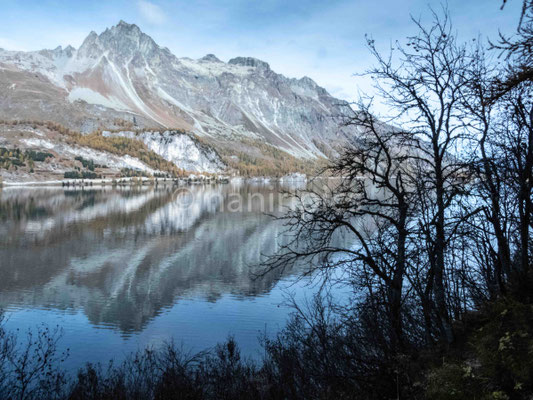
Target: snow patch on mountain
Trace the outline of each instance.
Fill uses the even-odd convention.
[[[163,132],[157,131],[144,131],[140,132],[126,131],[114,132],[104,131],[103,136],[110,137],[116,136],[139,140],[146,144],[148,148],[168,161],[172,162],[180,168],[189,171],[214,173],[222,171],[226,167],[216,152],[212,148],[202,144],[192,137],[185,133],[178,131],[168,130]]]

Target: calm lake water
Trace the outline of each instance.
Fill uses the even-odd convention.
[[[244,184],[221,185],[197,185],[185,188],[89,188],[74,190],[59,188],[5,188],[0,191],[0,306],[7,316],[6,328],[25,331],[43,323],[51,327],[58,325],[64,330],[59,349],[71,348],[66,367],[73,370],[87,362],[106,362],[111,358],[120,359],[130,352],[173,339],[187,350],[198,351],[209,348],[233,334],[245,355],[258,358],[262,351],[258,338],[262,334],[273,335],[284,326],[291,308],[284,304],[288,292],[307,298],[314,289],[304,281],[297,281],[298,270],[254,279],[253,273],[263,254],[274,254],[283,238],[281,224],[263,213],[277,211],[286,201],[279,193],[279,187]]]

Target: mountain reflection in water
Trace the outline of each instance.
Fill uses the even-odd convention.
[[[254,280],[252,266],[260,261],[261,255],[275,252],[283,237],[281,224],[263,213],[277,210],[283,201],[277,188],[261,185],[231,185],[192,186],[183,191],[172,188],[102,189],[69,191],[61,189],[4,189],[0,193],[0,308],[7,310],[41,308],[74,312],[82,311],[93,325],[111,326],[125,334],[142,331],[148,323],[162,312],[184,299],[200,298],[214,303],[225,294],[246,298],[268,293],[282,276],[272,274]],[[236,212],[228,209],[228,203],[238,195],[244,199],[243,209]]]

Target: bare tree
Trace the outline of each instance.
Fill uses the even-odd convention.
[[[470,122],[469,127],[476,132],[476,146],[474,151],[478,160],[475,164],[480,198],[485,202],[484,209],[486,220],[490,223],[491,231],[482,233],[486,236],[486,246],[494,255],[494,276],[497,280],[498,293],[505,293],[508,281],[513,275],[522,287],[529,287],[529,271],[531,262],[530,247],[531,235],[533,148],[533,110],[532,97],[533,77],[531,73],[533,64],[532,52],[533,38],[533,2],[528,0],[523,3],[522,17],[517,32],[516,38],[510,39],[500,34],[500,42],[491,48],[500,50],[500,56],[505,54],[505,63],[500,67],[490,62],[482,49],[478,47],[472,54],[466,76],[468,83],[467,88],[464,92],[463,106],[465,110],[465,119]]]
[[[511,249],[509,239],[509,223],[507,202],[509,198],[508,187],[505,183],[505,170],[501,166],[506,164],[499,147],[494,145],[494,124],[498,117],[498,104],[493,95],[495,78],[498,74],[498,69],[489,63],[484,49],[478,44],[469,58],[470,64],[465,76],[468,82],[462,93],[462,105],[464,109],[463,119],[476,136],[475,145],[473,149],[475,161],[472,165],[476,175],[477,188],[483,207],[483,217],[477,220],[477,226],[480,230],[480,241],[485,245],[475,247],[480,250],[479,257],[485,258],[488,254],[496,255],[483,260],[480,265],[489,267],[486,277],[489,289],[493,297],[506,292],[506,282],[511,270]],[[489,223],[491,228],[486,227],[485,221]]]
[[[507,162],[505,169],[507,173],[507,185],[515,193],[516,207],[516,217],[514,221],[516,228],[519,278],[523,285],[529,286],[530,252],[533,208],[532,204],[533,188],[533,115],[532,84],[524,82],[521,86],[516,87],[503,98],[505,107],[502,117],[497,125],[498,136],[496,138],[499,148]]]
[[[505,73],[498,77],[494,81],[492,96],[493,100],[497,99],[522,83],[529,81],[533,81],[533,0],[524,0],[520,19],[515,36],[513,38],[500,33],[499,40],[495,43],[491,43],[491,48],[500,51],[500,55],[504,55],[507,62]],[[502,8],[506,4],[505,0]]]
[[[4,330],[2,315],[0,313],[0,397],[20,400],[38,398],[61,398],[64,394],[66,383],[65,374],[60,365],[68,355],[68,351],[63,353],[58,352],[57,343],[61,336],[60,328],[51,329],[43,325],[34,330],[29,330],[25,336]]]
[[[360,136],[327,171],[340,177],[340,184],[323,192],[307,192],[296,197],[299,206],[284,217],[289,231],[294,234],[292,242],[282,248],[282,254],[269,260],[268,268],[281,268],[304,259],[311,260],[309,271],[330,271],[337,267],[349,272],[366,290],[372,303],[384,305],[387,310],[391,342],[402,349],[405,336],[401,323],[421,311],[427,342],[432,344],[436,329],[441,342],[450,344],[454,338],[451,320],[457,317],[466,306],[467,287],[462,277],[467,276],[468,262],[457,262],[465,244],[461,237],[464,233],[465,223],[480,209],[464,206],[463,201],[468,195],[466,182],[470,181],[471,161],[463,148],[473,137],[463,120],[462,94],[467,86],[467,49],[456,44],[448,17],[439,18],[435,13],[431,28],[426,28],[418,21],[414,21],[419,31],[418,35],[409,38],[405,47],[397,43],[388,57],[381,56],[372,39],[368,39],[368,46],[378,62],[368,73],[375,79],[377,89],[392,111],[387,123],[379,122],[365,104],[358,104],[360,110],[347,123],[360,126]],[[355,244],[343,247],[333,243],[339,232],[354,237]],[[421,309],[407,313],[404,306],[406,284],[412,306]]]
[[[421,237],[426,243],[429,266],[428,275],[433,278],[428,284],[435,303],[437,321],[442,340],[449,343],[453,341],[453,332],[447,306],[446,281],[446,259],[451,242],[463,217],[455,219],[454,211],[458,206],[458,200],[463,192],[463,183],[459,178],[467,172],[466,162],[461,159],[460,148],[468,138],[468,133],[460,119],[460,92],[465,83],[463,77],[465,68],[466,47],[457,45],[447,13],[441,19],[434,13],[434,24],[428,29],[415,19],[419,32],[417,36],[411,37],[405,47],[398,43],[388,57],[384,57],[377,49],[373,40],[368,38],[368,44],[377,61],[377,66],[368,72],[376,79],[378,90],[395,114],[392,121],[405,127],[409,127],[409,132],[415,145],[411,150],[410,160],[417,163],[419,172],[418,191],[422,208],[420,222]]]
[[[284,268],[294,263],[307,261],[309,274],[319,270],[328,273],[339,269],[349,281],[364,289],[371,298],[376,316],[383,305],[386,316],[386,341],[392,352],[405,349],[407,345],[403,327],[405,317],[404,300],[405,275],[408,268],[409,250],[408,236],[415,223],[412,216],[416,214],[416,170],[408,162],[411,136],[402,131],[379,122],[364,103],[360,101],[358,113],[344,123],[358,126],[362,132],[355,145],[345,149],[343,154],[328,167],[326,173],[341,177],[337,184],[303,192],[296,195],[298,206],[283,217],[288,229],[293,235],[293,240],[282,248],[279,254],[270,258],[267,264],[268,269]],[[345,236],[343,241],[338,236]]]

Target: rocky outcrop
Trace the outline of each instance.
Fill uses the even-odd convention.
[[[221,171],[226,167],[214,149],[199,142],[198,140],[183,132],[174,130],[168,130],[164,131],[143,131],[139,132],[127,131],[112,132],[104,131],[103,136],[117,136],[140,140],[151,150],[165,159],[172,162],[182,169],[188,171],[215,173]]]

